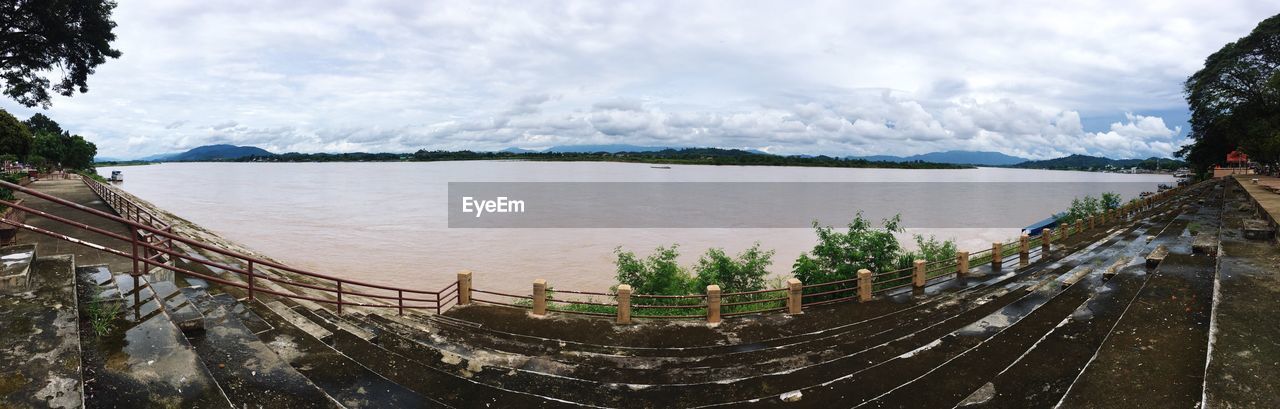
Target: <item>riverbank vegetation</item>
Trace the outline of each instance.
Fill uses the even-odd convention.
[[[661,164],[771,166],[925,169],[967,169],[973,166],[923,162],[884,162],[821,156],[781,156],[735,149],[703,148],[683,148],[647,152],[589,153],[551,152],[510,152],[434,151],[420,150],[412,154],[378,153],[343,153],[339,154],[319,153],[314,154],[290,153],[265,156],[248,156],[235,160],[243,162],[363,162],[386,161],[415,161],[424,162],[447,161],[486,160],[566,161],[623,162]]]
[[[1111,192],[1105,192],[1100,197],[1088,196],[1073,199],[1070,206],[1067,211],[1061,214],[1057,219],[1059,223],[1064,224],[1074,223],[1079,220],[1086,220],[1091,217],[1100,215],[1108,211],[1119,208],[1122,200],[1119,194]]]

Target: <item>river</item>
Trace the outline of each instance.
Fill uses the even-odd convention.
[[[987,168],[952,170],[924,170],[672,165],[669,169],[656,169],[647,164],[596,162],[467,161],[463,162],[353,163],[173,163],[98,169],[104,176],[121,169],[126,180],[117,186],[194,223],[285,263],[317,272],[415,288],[436,289],[450,282],[461,269],[474,271],[476,287],[509,291],[526,290],[535,278],[546,278],[551,286],[565,289],[604,290],[614,284],[614,249],[620,246],[643,256],[656,246],[679,243],[684,265],[692,265],[707,248],[720,247],[733,255],[757,242],[776,253],[770,270],[778,276],[786,275],[797,255],[813,247],[816,238],[811,228],[449,228],[448,182],[885,182],[1129,182],[1151,191],[1159,183],[1173,183],[1171,176]],[[989,248],[991,242],[1017,237],[1020,226],[1036,221],[1032,218],[993,228],[911,228],[906,232],[955,239],[962,249]],[[1069,206],[1059,198],[1050,203],[1039,197],[1015,197],[1023,205],[1044,209],[1045,216]],[[939,216],[963,218],[954,202],[921,204]],[[1127,200],[1138,192],[1122,192]]]

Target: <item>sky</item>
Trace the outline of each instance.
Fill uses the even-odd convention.
[[[750,148],[778,154],[907,155],[946,150],[983,150],[1042,160],[1077,153],[1117,158],[1167,156],[1186,142],[1188,113],[1180,85],[1212,52],[1250,32],[1261,20],[1280,12],[1275,1],[802,1],[532,1],[492,2],[227,0],[223,1],[128,0],[114,11],[121,59],[107,61],[89,79],[89,93],[56,98],[46,115],[98,145],[100,157],[127,159],[218,143],[258,146],[274,152],[411,152],[419,149],[490,150],[584,144]],[[5,99],[0,106],[23,119],[38,111]]]

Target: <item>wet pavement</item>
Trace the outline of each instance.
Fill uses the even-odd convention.
[[[29,408],[57,407],[74,408],[82,406],[80,366],[80,348],[76,318],[76,297],[73,279],[73,259],[69,256],[50,256],[35,259],[30,267],[31,277],[29,291],[0,296],[0,392],[0,407]]]
[[[1213,319],[1211,350],[1205,379],[1204,396],[1209,407],[1236,408],[1280,407],[1280,329],[1276,305],[1280,297],[1280,249],[1275,240],[1246,240],[1241,230],[1246,222],[1267,217],[1251,204],[1245,187],[1264,200],[1257,200],[1280,211],[1280,195],[1259,190],[1252,186],[1241,186],[1229,181],[1225,202],[1222,208],[1221,252],[1219,256],[1219,271]]]

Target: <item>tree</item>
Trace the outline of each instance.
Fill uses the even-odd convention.
[[[51,92],[71,97],[76,91],[88,92],[87,77],[109,58],[117,58],[122,54],[109,44],[116,39],[113,29],[117,26],[111,19],[111,14],[117,3],[107,0],[49,0],[45,1],[7,1],[0,5],[0,75],[5,81],[4,93],[25,106],[32,107],[39,105],[45,108],[50,106]],[[54,84],[47,75],[57,68],[63,75]]]
[[[750,248],[738,255],[736,259],[728,256],[721,248],[710,248],[699,260],[694,269],[696,273],[692,286],[694,291],[703,290],[709,285],[719,285],[724,293],[761,290],[765,287],[765,278],[768,274],[767,268],[772,262],[773,250],[761,251],[758,241]]]
[[[26,158],[31,146],[33,142],[33,138],[26,125],[19,121],[13,115],[0,108],[0,155],[13,155],[19,158]]]
[[[1273,163],[1280,161],[1280,14],[1264,20],[1248,35],[1224,47],[1207,58],[1204,67],[1188,78],[1184,85],[1184,93],[1192,113],[1190,137],[1194,142],[1177,151],[1177,155],[1186,158],[1199,171],[1224,162],[1226,154],[1238,147],[1258,162]]]
[[[859,269],[866,269],[876,272],[884,272],[897,269],[902,255],[902,249],[894,234],[904,231],[899,227],[900,217],[896,216],[883,221],[883,228],[876,228],[858,212],[847,226],[847,231],[843,233],[835,231],[830,226],[821,226],[815,221],[813,225],[819,241],[810,252],[801,254],[793,265],[793,272],[796,278],[805,283],[821,283],[854,278]]]
[[[58,123],[42,113],[37,113],[24,122],[33,135],[45,132],[57,135],[63,133],[63,130]]]

